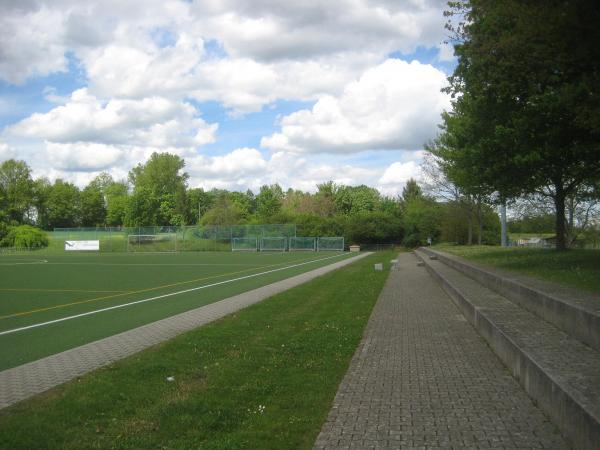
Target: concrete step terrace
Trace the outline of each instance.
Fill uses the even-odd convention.
[[[431,253],[416,251],[415,253],[454,301],[467,319],[484,338],[532,398],[572,441],[577,449],[598,449],[600,444],[600,352],[581,342],[555,326],[450,266],[438,255],[430,259]]]

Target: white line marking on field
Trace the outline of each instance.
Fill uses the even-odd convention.
[[[40,323],[0,332],[0,336],[56,323],[103,312],[160,299],[212,287],[259,276],[284,270],[334,258],[346,255],[344,254],[337,254],[332,256],[304,262],[284,267],[232,279],[201,286],[184,290],[144,299],[123,304],[92,311],[62,318]]]
[[[17,265],[26,265],[39,264],[43,264],[48,263],[48,260],[43,259],[39,259],[39,260],[28,261],[10,262],[0,262],[0,265],[10,266]]]

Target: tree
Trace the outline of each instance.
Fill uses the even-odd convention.
[[[228,193],[229,199],[233,205],[235,205],[241,216],[240,219],[247,220],[251,215],[255,209],[255,203],[254,194],[250,191],[245,192],[247,193],[233,191]]]
[[[408,247],[414,247],[424,245],[430,237],[434,241],[439,239],[441,232],[440,226],[442,222],[442,212],[439,205],[433,199],[426,197],[417,197],[407,202],[404,206],[402,221],[404,232],[403,244]]]
[[[396,243],[401,242],[403,235],[403,229],[401,219],[398,217],[388,213],[380,211],[356,214],[348,217],[347,229],[345,235],[349,243],[363,244],[376,243]]]
[[[201,222],[202,225],[234,225],[240,223],[243,217],[243,213],[237,204],[232,201],[226,193],[221,193],[216,199],[213,207],[206,212],[202,217]]]
[[[24,161],[18,161],[13,159],[9,159],[0,164],[0,220],[21,224],[30,219],[30,215],[34,202],[33,182],[30,169]]]
[[[473,245],[473,224],[476,207],[473,197],[449,178],[452,175],[449,170],[452,166],[448,161],[451,157],[442,153],[443,149],[441,138],[424,145],[427,151],[421,166],[427,180],[425,185],[428,193],[436,198],[446,201],[447,205],[444,223],[445,235],[443,231],[442,239],[460,243],[456,229],[461,227],[466,222],[466,241],[460,242],[469,245]],[[447,134],[442,136],[447,138]]]
[[[57,228],[64,228],[75,227],[79,225],[80,201],[80,191],[76,186],[57,178],[49,191],[46,203],[47,225],[50,229]]]
[[[363,185],[359,186],[338,186],[334,198],[337,211],[348,215],[352,215],[374,211],[377,207],[380,200],[380,194],[376,189]]]
[[[440,239],[447,242],[452,242],[463,245],[472,245],[472,230],[469,229],[469,225],[464,219],[464,207],[460,201],[452,201],[440,205],[441,210]],[[482,205],[481,218],[481,226],[479,229],[479,237],[478,241],[481,246],[483,244],[490,245],[499,243],[500,239],[500,224],[498,215],[493,208],[488,205]]]
[[[405,204],[415,199],[423,197],[423,193],[421,188],[413,178],[410,178],[407,182],[403,189],[401,196],[401,200],[403,204]]]
[[[142,225],[181,225],[186,220],[187,214],[186,184],[189,177],[183,170],[185,163],[179,156],[166,153],[159,154],[155,152],[145,164],[139,164],[129,172],[129,181],[133,187],[133,193],[126,215],[126,219],[129,224]]]
[[[42,177],[33,181],[33,197],[34,221],[37,226],[43,229],[50,229],[48,213],[48,200],[53,186],[47,178]]]
[[[90,183],[90,184],[81,191],[80,198],[80,211],[81,225],[85,227],[100,226],[104,226],[106,219],[106,212],[105,199],[103,193],[99,187]]]
[[[216,196],[214,192],[207,192],[200,188],[192,188],[187,191],[188,215],[187,223],[200,223],[201,217],[213,206]]]
[[[497,190],[503,199],[523,193],[548,195],[554,201],[557,250],[566,248],[565,201],[582,186],[594,184],[600,176],[600,126],[598,97],[600,88],[600,12],[594,0],[527,2],[515,0],[472,0],[468,2],[451,2],[449,15],[466,14],[465,20],[454,30],[459,41],[455,48],[459,61],[452,77],[449,91],[455,95],[454,112],[444,116],[445,129],[442,136],[456,138],[454,144],[446,147],[453,149],[457,157],[448,161],[462,169],[470,167],[479,185]]]
[[[128,206],[128,188],[126,182],[123,181],[119,182],[113,182],[104,188],[106,207],[106,226],[119,226],[124,225],[125,221],[126,213]]]
[[[272,216],[273,216],[281,210],[283,198],[284,197],[282,189],[277,183],[271,186],[265,185],[261,186],[259,193],[256,197],[257,213],[260,218],[261,219],[268,222]]]
[[[335,197],[338,187],[333,181],[328,181],[328,182],[317,185],[317,192],[315,195],[315,213],[323,217],[330,217],[336,214],[336,210]]]

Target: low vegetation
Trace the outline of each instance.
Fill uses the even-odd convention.
[[[163,448],[260,449],[311,448],[330,407],[338,385],[360,340],[372,308],[387,277],[387,271],[373,271],[373,262],[384,262],[386,269],[393,252],[376,254],[220,320],[29,400],[0,411],[0,448]]]
[[[23,248],[30,249],[35,249],[47,247],[50,242],[46,233],[38,228],[28,225],[17,225],[19,226],[6,227],[6,232],[4,236],[0,241],[0,246],[5,247]]]
[[[565,252],[558,252],[552,249],[532,248],[507,248],[483,246],[461,246],[439,245],[435,248],[466,258],[473,261],[549,281],[600,294],[600,250],[577,250],[573,249]]]

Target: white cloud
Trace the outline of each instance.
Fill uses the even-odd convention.
[[[399,195],[406,184],[411,178],[419,182],[423,182],[423,174],[420,166],[415,160],[404,162],[395,162],[387,167],[375,185],[380,192],[386,195],[394,196]]]
[[[379,184],[384,185],[388,185],[401,184],[405,183],[412,178],[418,180],[422,179],[422,171],[419,165],[414,161],[409,161],[404,163],[400,162],[395,162],[388,166],[379,180]]]
[[[420,0],[397,2],[370,0],[340,0],[333,2],[314,0],[298,2],[284,2],[269,0],[257,0],[250,2],[243,0],[222,0],[209,2],[195,2],[191,9],[196,18],[201,21],[211,35],[220,40],[229,54],[233,56],[247,56],[260,61],[312,59],[359,48],[380,54],[394,50],[413,51],[417,44],[434,45],[443,38],[443,18],[440,10],[444,2],[440,0]]]
[[[14,149],[7,144],[2,142],[0,142],[0,162],[6,160],[11,159],[16,157],[16,153]]]
[[[10,154],[27,159],[38,176],[61,177],[82,185],[100,170],[106,170],[122,178],[132,166],[147,159],[152,151],[168,151],[184,157],[193,181],[206,187],[253,188],[273,182],[308,190],[316,190],[316,184],[332,179],[340,183],[380,185],[392,190],[397,187],[383,167],[367,169],[343,159],[345,152],[372,149],[415,149],[430,137],[446,99],[438,92],[445,75],[429,66],[384,60],[392,52],[410,53],[418,47],[437,47],[443,38],[443,0],[357,0],[284,2],[276,0],[145,0],[86,2],[75,0],[26,0],[3,2],[0,27],[0,79],[19,84],[31,78],[74,69],[87,86],[63,98],[52,85],[43,90],[47,101],[55,103],[50,111],[32,115],[6,128],[1,136],[10,146],[0,144],[0,158]],[[255,149],[241,148],[219,156],[198,155],[197,147],[216,141],[217,126],[200,118],[190,99],[219,102],[234,115],[257,111],[281,99],[318,102],[312,110],[296,112],[281,119],[281,131],[265,138],[262,144],[273,151],[267,156]],[[0,99],[0,115],[11,116],[17,107],[7,95]],[[326,151],[337,155],[323,161],[306,154]],[[441,48],[440,61],[447,56]]]
[[[89,93],[85,87],[74,92],[67,103],[57,107],[44,114],[36,113],[9,128],[8,132],[14,135],[26,137],[35,137],[58,143],[87,142],[120,145],[150,146],[159,148],[172,147],[193,147],[214,142],[217,124],[208,124],[196,116],[196,109],[190,104],[172,101],[161,97],[153,97],[140,100],[126,100],[114,99],[104,103]]]
[[[186,2],[172,0],[114,1],[93,3],[70,0],[58,0],[51,2],[38,1],[4,9],[0,24],[0,77],[11,82],[22,82],[29,76],[67,70],[66,54],[72,51],[89,81],[89,92],[100,98],[139,98],[163,96],[177,100],[189,96],[202,100],[217,100],[239,113],[261,110],[263,106],[279,98],[294,100],[312,100],[327,93],[337,95],[343,86],[394,50],[409,52],[420,46],[437,46],[443,37],[442,0],[418,0],[402,2],[359,0],[284,2],[269,0],[221,0]],[[227,53],[216,58],[204,51],[206,42],[216,42]]]
[[[13,7],[9,5],[3,6],[0,18],[0,78],[15,84],[21,83],[28,77],[34,75],[45,75],[56,72],[65,72],[67,68],[67,60],[65,56],[68,49],[65,41],[64,30],[64,16],[60,10],[44,5],[37,6],[34,2],[26,2],[21,5],[15,3]]]
[[[383,63],[365,72],[360,79],[347,85],[340,97],[324,96],[309,110],[300,110],[281,119],[281,131],[263,139],[260,146],[278,151],[346,153],[374,149],[404,149],[413,150],[422,148],[423,143],[434,136],[441,112],[450,106],[448,96],[439,91],[446,83],[446,77],[442,72],[429,65],[424,65],[415,61],[411,63],[389,58]]]
[[[124,155],[124,150],[118,147],[104,144],[80,142],[81,143],[65,143],[67,144],[46,142],[46,153],[48,160],[53,162],[53,166],[58,170],[73,171],[83,171],[83,172],[104,170],[117,165]]]
[[[284,189],[291,188],[312,192],[316,191],[317,185],[331,180],[338,184],[351,185],[365,184],[375,186],[386,194],[395,195],[401,191],[405,181],[412,177],[419,177],[411,171],[419,167],[413,162],[404,163],[404,177],[392,176],[396,171],[399,163],[395,163],[386,168],[365,168],[360,165],[346,162],[342,156],[334,156],[325,161],[312,161],[289,153],[279,152],[266,156],[252,148],[241,148],[224,155],[211,157],[199,155],[195,157],[186,158],[186,170],[190,175],[190,186],[208,189],[216,188],[242,191],[249,189],[257,192],[261,185],[279,183]]]

